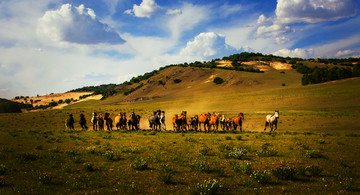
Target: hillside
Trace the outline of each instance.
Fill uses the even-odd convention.
[[[21,112],[21,109],[20,104],[13,102],[12,101],[0,98],[0,113],[17,113]]]

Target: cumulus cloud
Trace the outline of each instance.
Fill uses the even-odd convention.
[[[288,26],[280,24],[272,24],[274,25],[266,26],[265,25],[258,27],[256,34],[260,36],[270,37],[274,37],[285,34],[292,32],[294,32],[295,31]]]
[[[282,49],[275,52],[273,54],[278,56],[289,57],[295,57],[304,58],[308,58],[312,57],[314,53],[313,50],[314,49],[303,49],[297,48],[293,50],[286,49]]]
[[[45,37],[51,40],[58,42],[65,42],[83,44],[97,44],[101,43],[114,44],[119,44],[124,43],[124,40],[113,30],[106,24],[103,23],[98,20],[94,11],[93,10],[82,5],[75,7],[69,4],[63,4],[60,9],[48,11],[38,20],[37,31],[38,37]]]
[[[284,23],[306,22],[311,23],[326,21],[338,20],[338,19],[355,15],[356,13],[356,3],[352,0],[278,0],[277,6],[275,11],[277,19]]]
[[[223,56],[230,54],[236,51],[235,49],[225,43],[225,36],[212,32],[209,32],[205,33],[201,33],[197,36],[195,37],[193,41],[189,41],[186,46],[186,47],[181,50],[180,52],[180,56],[184,56],[185,58],[189,58],[196,57],[199,59],[208,59],[212,57],[216,57]]]
[[[359,51],[351,50],[352,49],[348,49],[346,50],[342,50],[338,51],[335,55],[335,57],[339,58],[352,57],[358,57],[360,56],[360,52]]]
[[[149,18],[155,13],[161,9],[159,5],[153,0],[143,0],[140,5],[136,5],[136,4],[133,5],[133,9],[129,9],[124,12],[124,13],[129,14],[133,14],[137,17],[144,17]]]
[[[258,19],[257,22],[258,25],[260,25],[271,22],[271,18],[267,18],[262,14],[261,14]]]

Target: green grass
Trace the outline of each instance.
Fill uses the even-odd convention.
[[[187,194],[203,190],[201,186],[215,180],[223,186],[213,190],[221,193],[240,194],[258,193],[269,194],[279,194],[285,192],[295,194],[335,194],[344,190],[354,193],[359,192],[360,180],[359,133],[360,107],[360,79],[356,78],[329,83],[305,86],[300,85],[301,75],[292,70],[282,74],[275,70],[261,74],[220,70],[175,67],[166,69],[164,73],[149,79],[143,87],[127,96],[121,95],[111,97],[103,101],[86,101],[68,106],[61,110],[7,114],[0,114],[0,194],[24,193],[39,194],[58,193],[62,194],[71,193],[81,194],[86,193],[157,194]],[[237,116],[239,112],[244,112],[243,132],[214,132],[207,134],[198,132],[176,133],[172,131],[171,117],[184,110],[188,111],[188,116],[208,112],[219,112],[227,117]],[[93,111],[102,113],[109,112],[113,118],[120,112],[134,112],[142,116],[139,131],[118,131],[106,132],[80,131],[79,116],[83,112],[91,130],[90,116]],[[153,111],[158,109],[165,110],[167,131],[153,133],[144,129],[149,129],[147,119]],[[280,179],[273,174],[273,170],[283,164],[291,164],[300,172],[290,180]],[[280,110],[278,130],[269,135],[269,130],[263,132],[265,115],[273,113],[276,108]],[[70,113],[75,117],[75,131],[65,130],[64,121]],[[161,97],[150,101],[127,103],[121,102],[138,97],[151,97],[157,95]],[[211,74],[225,79],[224,83],[217,85],[211,82],[205,83]],[[181,83],[174,84],[172,76],[181,79]],[[165,86],[159,86],[156,82],[163,79]],[[236,85],[228,81],[242,81],[242,84]],[[257,84],[246,86],[249,79]]]
[[[60,129],[54,129],[51,136],[43,136],[49,134],[47,130],[32,131],[26,130],[18,132],[18,136],[14,137],[4,131],[0,131],[1,141],[0,163],[4,168],[3,175],[6,185],[0,188],[0,193],[42,193],[46,192],[65,193],[69,191],[79,193],[98,191],[102,193],[109,193],[119,191],[126,193],[151,193],[155,192],[190,193],[192,188],[211,177],[220,180],[224,187],[220,192],[229,193],[249,193],[260,186],[263,193],[280,193],[285,187],[287,192],[297,193],[300,188],[303,193],[336,193],[344,188],[339,178],[352,178],[351,185],[353,189],[357,189],[360,170],[358,166],[360,148],[352,146],[358,145],[359,137],[349,137],[345,135],[326,135],[315,133],[310,135],[302,134],[278,133],[274,136],[268,134],[247,132],[241,134],[243,138],[240,144],[236,139],[226,141],[225,137],[232,134],[206,133],[189,133],[185,136],[199,141],[195,142],[186,141],[180,133],[158,133],[154,136],[137,132],[127,132],[117,131],[111,132],[111,139],[106,140],[107,144],[94,145],[95,141],[103,143],[103,132],[67,131]],[[236,161],[240,163],[245,159],[229,158],[221,154],[229,150],[220,150],[221,146],[231,143],[236,148],[247,148],[246,161],[251,163],[251,170],[256,171],[272,170],[279,166],[279,162],[286,162],[298,167],[306,167],[315,164],[323,169],[320,175],[312,176],[310,174],[298,176],[291,181],[283,180],[271,175],[271,182],[250,182],[250,174],[243,174],[237,170],[232,162]],[[327,158],[310,158],[306,157],[307,150],[303,149],[298,143],[305,144],[321,152]],[[266,157],[259,156],[255,153],[264,148],[264,144],[278,151],[278,155]],[[199,150],[203,150],[205,144],[212,151],[206,155],[199,154]],[[164,172],[164,166],[171,166],[171,172]],[[60,142],[52,141],[52,137],[57,138],[62,137]],[[320,139],[325,140],[327,144],[317,143]],[[108,151],[120,156],[115,159]],[[42,149],[36,149],[41,143]],[[75,135],[79,139],[72,139]],[[142,166],[146,162],[146,169]]]

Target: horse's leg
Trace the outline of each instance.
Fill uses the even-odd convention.
[[[265,125],[264,131],[265,131],[267,126],[268,126],[268,122],[266,120]]]

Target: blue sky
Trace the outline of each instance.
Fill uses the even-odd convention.
[[[31,96],[62,92],[85,86],[123,82],[133,77],[169,64],[197,61],[205,61],[245,51],[304,58],[333,58],[360,57],[360,33],[359,0],[264,0],[256,1],[250,0],[226,1],[196,0],[169,1],[161,0],[40,0],[10,0],[0,2],[0,23],[4,26],[0,30],[0,97],[9,98],[20,95]]]

